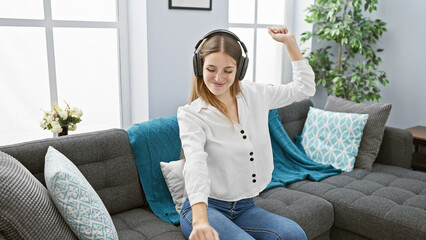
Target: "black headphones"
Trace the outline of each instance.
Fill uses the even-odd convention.
[[[244,56],[242,55],[239,60],[237,64],[237,66],[236,79],[241,80],[243,79],[246,73],[248,67],[249,59],[247,53],[247,49],[244,43],[239,39],[237,35],[236,35],[230,31],[225,29],[217,29],[208,33],[200,40],[198,42],[195,47],[194,55],[193,56],[193,67],[195,76],[199,77],[203,76],[203,59],[200,53],[197,51],[202,42],[207,39],[217,34],[226,34],[233,38],[234,39],[240,44],[244,51]]]

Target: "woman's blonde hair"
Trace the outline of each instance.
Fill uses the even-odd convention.
[[[226,34],[218,33],[209,38],[202,43],[198,51],[201,55],[204,58],[210,54],[220,52],[227,54],[235,60],[238,67],[238,62],[242,55],[242,51],[240,46],[238,42],[234,39]],[[232,125],[232,121],[228,113],[227,106],[219,100],[210,91],[205,84],[202,76],[194,76],[192,90],[190,98],[190,103],[199,98],[203,100],[207,103],[213,106],[226,116]],[[238,79],[234,79],[234,81],[230,88],[231,95],[234,99],[241,91],[240,81]]]

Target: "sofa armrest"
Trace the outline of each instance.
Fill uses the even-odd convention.
[[[412,150],[413,139],[412,135],[408,130],[397,128],[389,127],[385,127],[384,137],[377,157],[376,162],[405,168],[409,169],[411,168]]]

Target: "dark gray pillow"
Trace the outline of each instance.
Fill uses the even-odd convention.
[[[6,239],[77,239],[61,216],[50,198],[47,190],[21,163],[11,156],[0,151],[0,231]]]
[[[333,96],[329,96],[324,110],[338,112],[354,113],[369,114],[367,122],[364,128],[358,154],[355,163],[355,168],[362,168],[371,171],[373,163],[377,157],[384,134],[385,125],[391,110],[392,106],[391,104],[385,104],[377,103],[371,104],[361,103],[357,103],[341,98]]]

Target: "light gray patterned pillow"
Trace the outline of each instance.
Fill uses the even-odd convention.
[[[49,196],[47,189],[17,160],[6,153],[0,152],[0,231],[6,239],[65,239],[77,239],[74,235],[59,213]]]
[[[75,165],[64,155],[51,146],[49,146],[45,159],[45,170],[44,170],[46,185],[56,206],[68,225],[78,237],[79,239],[92,240],[118,240],[118,234],[108,211],[97,193]]]
[[[180,214],[183,205],[187,198],[187,195],[185,191],[185,187],[183,173],[183,171],[185,160],[181,159],[176,161],[172,161],[168,163],[164,162],[160,162],[161,170],[163,174],[165,180],[172,197],[177,212]]]
[[[392,106],[391,104],[387,104],[375,103],[371,104],[361,103],[357,103],[341,98],[333,96],[329,96],[326,103],[325,110],[337,112],[355,113],[368,114],[369,116],[366,124],[364,128],[363,134],[359,148],[359,151],[355,163],[355,168],[362,168],[371,171],[373,163],[377,157],[383,138],[386,122],[390,113]]]

